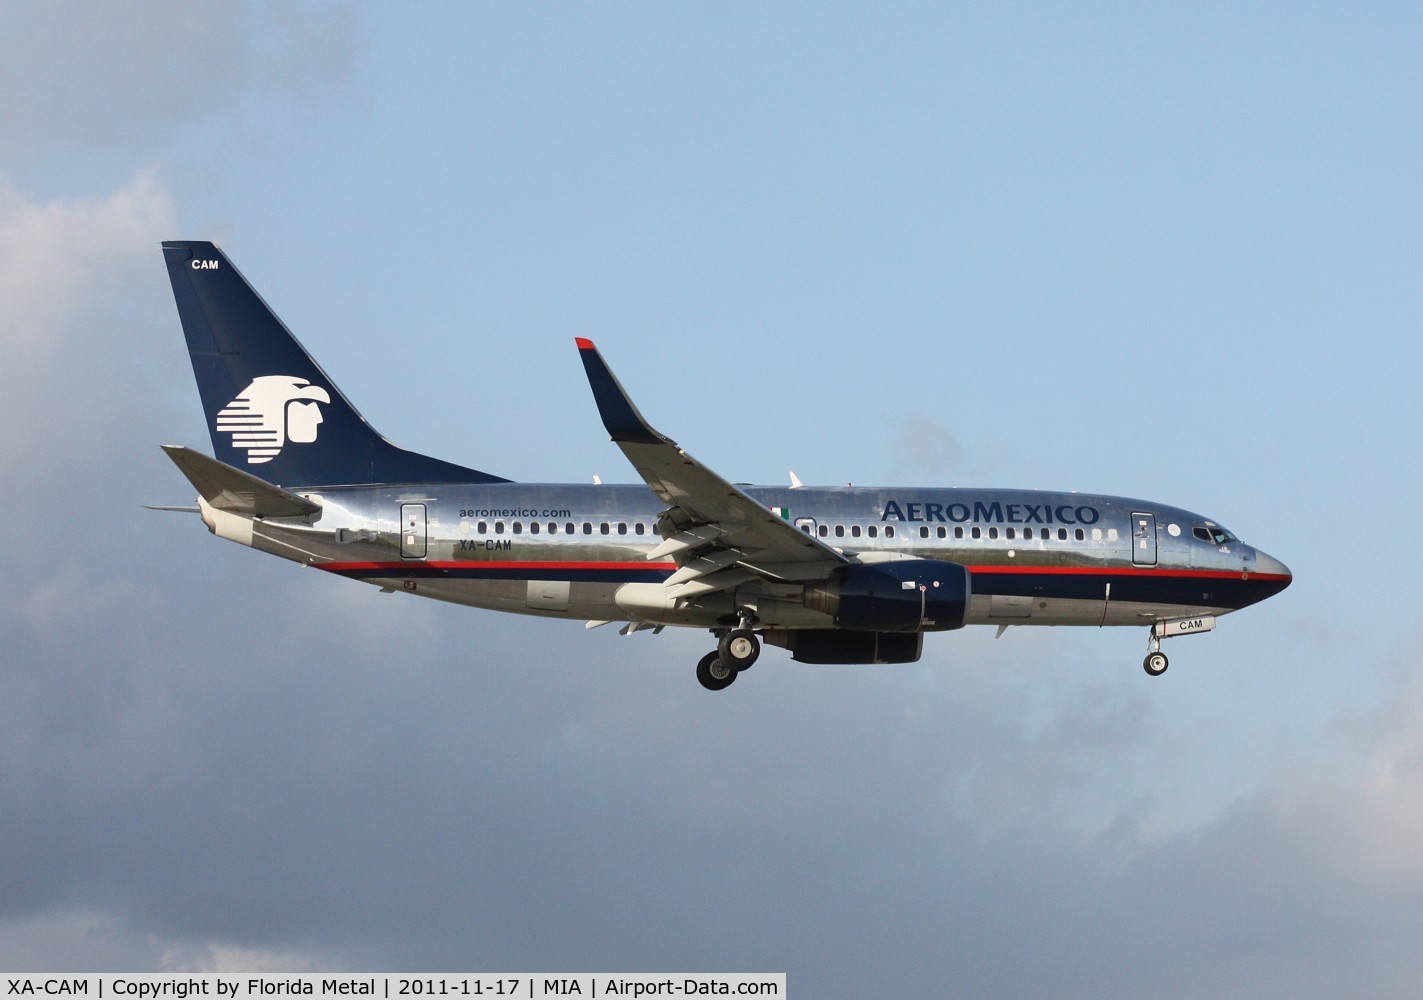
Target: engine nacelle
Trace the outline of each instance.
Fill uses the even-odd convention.
[[[832,629],[798,629],[794,630],[767,630],[764,634],[765,642],[791,650],[794,660],[805,663],[831,664],[911,663],[919,660],[922,650],[923,632],[884,632]]]
[[[838,627],[876,632],[910,632],[952,630],[963,627],[966,621],[971,593],[970,571],[962,565],[935,560],[900,560],[890,562],[856,565],[842,569],[836,578],[823,585],[807,585],[804,600],[806,607],[832,616]]]

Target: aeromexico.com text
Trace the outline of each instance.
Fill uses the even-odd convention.
[[[1022,524],[1043,524],[1090,525],[1100,521],[1099,511],[1091,506],[1010,503],[977,501],[972,503],[901,502],[892,500],[886,502],[881,521],[962,523],[971,522]]]

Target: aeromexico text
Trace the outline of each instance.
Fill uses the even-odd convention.
[[[1091,525],[1100,521],[1099,511],[1094,507],[1085,505],[1004,503],[999,501],[966,503],[904,502],[889,500],[885,505],[881,521],[921,522]]]

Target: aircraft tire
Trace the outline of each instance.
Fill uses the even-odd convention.
[[[697,665],[696,674],[698,680],[704,688],[714,691],[719,691],[729,686],[736,678],[738,671],[722,664],[718,652],[713,651],[702,658]]]
[[[1153,677],[1162,675],[1167,669],[1169,662],[1165,654],[1158,651],[1154,652],[1148,654],[1143,662],[1143,666],[1146,672]]]
[[[750,629],[735,629],[723,636],[719,641],[717,653],[721,660],[739,672],[747,669],[753,665],[759,656],[761,643]]]

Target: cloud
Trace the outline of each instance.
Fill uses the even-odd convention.
[[[893,463],[889,474],[892,479],[907,478],[915,482],[932,482],[950,473],[962,462],[965,452],[954,432],[940,420],[920,414],[909,414],[899,421],[890,440],[889,448]]]
[[[0,107],[0,140],[10,171],[40,183],[47,170],[67,175],[103,160],[102,154],[121,154],[133,166],[154,161],[154,149],[170,148],[176,134],[194,127],[237,126],[239,133],[272,114],[302,114],[348,78],[352,54],[359,49],[361,10],[356,4],[258,3],[218,5],[172,4],[154,0],[117,4],[94,4],[64,0],[13,6],[0,15],[0,88],[10,97]]]
[[[117,480],[130,479],[133,456],[122,453],[132,435],[158,433],[158,415],[171,412],[175,375],[181,372],[181,353],[164,334],[160,240],[176,229],[176,211],[171,197],[153,172],[144,172],[107,196],[34,202],[0,185],[0,342],[7,363],[0,370],[0,493],[8,502],[23,504],[23,496],[43,488],[51,497],[56,484],[104,484],[111,496]]]

